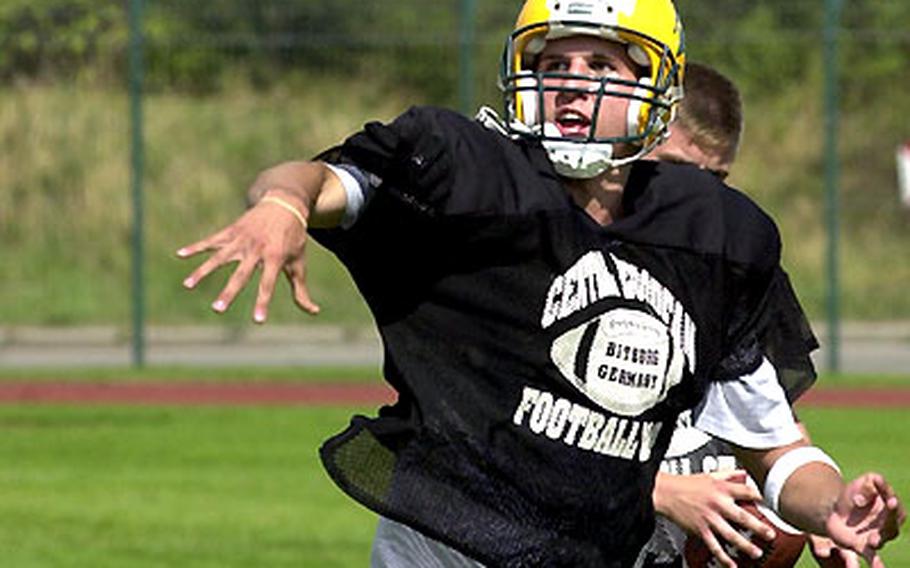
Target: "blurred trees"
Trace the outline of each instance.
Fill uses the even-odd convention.
[[[147,85],[152,89],[163,88],[203,93],[218,91],[233,74],[246,77],[253,86],[267,87],[290,71],[368,75],[424,93],[429,101],[453,103],[458,69],[460,0],[303,0],[211,0],[207,2],[156,0],[146,2]],[[729,0],[719,3],[677,0],[687,31],[690,58],[710,61],[743,80],[742,89],[754,97],[771,93],[781,83],[806,81],[818,70],[825,3],[817,0],[778,0],[758,3],[750,0]],[[4,0],[0,5],[0,77],[6,82],[17,79],[42,80],[67,79],[86,75],[116,81],[123,79],[127,38],[126,0]],[[899,0],[858,0],[844,3],[844,66],[853,78],[846,94],[852,100],[861,100],[895,77],[910,77],[910,35],[901,24],[910,21],[910,2]],[[474,54],[481,86],[493,84],[500,50],[520,2],[477,1]]]
[[[5,82],[20,78],[52,80],[59,78],[70,78],[89,69],[94,72],[109,68],[118,58],[127,37],[126,13],[118,3],[100,0],[4,0],[0,5],[0,78]]]

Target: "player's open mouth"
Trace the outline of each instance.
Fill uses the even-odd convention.
[[[591,120],[583,114],[574,110],[565,110],[557,113],[555,123],[562,136],[567,137],[587,137],[590,133]]]

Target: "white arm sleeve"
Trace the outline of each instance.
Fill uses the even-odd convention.
[[[350,228],[356,221],[375,189],[374,181],[378,181],[376,178],[351,165],[341,165],[325,164],[340,179],[346,194],[346,209],[340,225],[344,229]]]
[[[790,444],[803,437],[796,425],[792,410],[772,364],[765,358],[757,371],[734,380],[712,382],[704,399],[694,412],[696,427],[714,436],[743,447],[754,449],[766,449]]]

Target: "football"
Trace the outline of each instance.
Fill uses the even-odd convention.
[[[761,558],[754,559],[731,545],[722,543],[727,553],[737,564],[738,568],[791,568],[795,566],[807,541],[806,535],[788,526],[765,507],[751,502],[738,504],[775,530],[774,540],[767,541],[745,529],[739,527],[740,533],[762,549],[764,553]],[[684,553],[688,568],[721,568],[721,563],[715,559],[702,540],[698,536],[690,535],[686,542]]]

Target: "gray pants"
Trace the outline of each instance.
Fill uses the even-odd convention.
[[[484,568],[483,564],[469,558],[451,548],[420,533],[404,525],[380,516],[371,552],[370,568]],[[643,550],[635,564],[635,568],[643,568],[649,566],[646,559],[646,550]]]
[[[380,516],[372,548],[370,568],[483,568],[483,565],[469,558],[449,547],[425,536],[418,532],[404,525]]]

